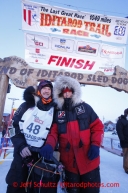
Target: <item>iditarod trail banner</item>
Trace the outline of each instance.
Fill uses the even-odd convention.
[[[107,15],[108,16],[94,13],[91,13],[80,11],[54,6],[44,4],[22,0],[22,29],[25,30],[29,31],[40,32],[48,34],[53,34],[62,36],[62,35],[66,36],[83,38],[94,40],[98,40],[117,43],[124,44],[126,44],[127,40],[128,30],[128,19],[119,17],[115,17]]]

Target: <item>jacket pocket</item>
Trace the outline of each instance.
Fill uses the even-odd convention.
[[[58,123],[58,133],[61,134],[65,134],[67,131],[67,127],[66,129],[67,123],[65,120],[60,120],[62,121],[61,123],[59,119],[57,125]]]
[[[89,129],[89,121],[87,115],[83,114],[79,115],[77,115],[77,119],[79,124],[80,130],[81,131]]]

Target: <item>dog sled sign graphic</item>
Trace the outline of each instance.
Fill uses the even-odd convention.
[[[123,91],[127,93],[128,93],[128,71],[123,68],[119,66],[115,66],[113,75],[105,75],[105,73],[100,71],[98,71],[93,74],[92,73],[88,74],[84,73],[74,72],[63,70],[53,70],[49,68],[45,69],[41,69],[35,68],[26,63],[26,61],[21,58],[15,56],[11,56],[3,59],[0,59],[0,96],[1,94],[0,100],[1,98],[0,105],[0,124],[2,121],[2,115],[4,107],[4,103],[5,101],[8,84],[10,78],[14,85],[21,88],[25,88],[29,86],[35,85],[42,79],[44,79],[54,81],[55,77],[59,75],[64,75],[69,76],[79,81],[79,83],[90,85],[95,85],[105,87],[110,87],[115,89],[118,91]]]

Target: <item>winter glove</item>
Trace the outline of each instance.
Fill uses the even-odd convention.
[[[28,156],[31,156],[31,153],[28,147],[25,147],[20,153],[20,155],[24,158]]]
[[[92,160],[98,157],[99,155],[99,147],[95,145],[91,145],[89,150],[88,153],[88,157],[91,161]]]
[[[52,159],[53,155],[53,149],[51,145],[47,144],[41,148],[40,152],[41,156],[48,160]]]

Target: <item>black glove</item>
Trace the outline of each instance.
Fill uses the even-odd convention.
[[[23,96],[23,98],[27,103],[29,107],[30,108],[35,106],[35,102],[34,95],[33,95],[35,92],[35,88],[33,86],[29,86],[29,87],[25,89]]]
[[[51,145],[47,144],[41,148],[40,152],[41,156],[48,160],[51,160],[53,156],[53,149]]]
[[[99,155],[99,147],[95,145],[91,145],[89,150],[88,153],[88,157],[91,161],[92,160],[98,157]]]

